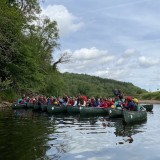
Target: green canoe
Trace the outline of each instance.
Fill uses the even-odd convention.
[[[67,106],[52,106],[48,105],[47,108],[48,113],[51,114],[63,113],[67,113]]]
[[[27,108],[34,108],[34,104],[32,103],[26,103]]]
[[[146,108],[146,111],[152,111],[153,107],[153,104],[142,104],[143,107]]]
[[[26,107],[27,109],[26,104],[21,104],[13,103],[11,107],[13,108],[11,109],[24,109],[22,108],[26,109]]]
[[[40,107],[43,112],[47,111],[47,104],[41,104],[41,106]]]
[[[35,104],[34,103],[34,107],[33,110],[36,111],[41,109],[40,106],[41,105]]]
[[[67,106],[67,112],[70,114],[79,114],[80,112],[80,107],[76,106]]]
[[[108,108],[109,117],[112,118],[118,118],[123,116],[123,111],[118,109],[116,109]]]
[[[126,124],[131,123],[135,123],[143,121],[147,119],[147,112],[145,111],[137,111],[123,110],[123,119]]]
[[[108,115],[108,109],[107,108],[95,107],[80,107],[80,115],[83,116],[95,116],[104,115]]]

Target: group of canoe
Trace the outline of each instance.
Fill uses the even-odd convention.
[[[153,105],[144,105],[142,106],[146,108],[146,111],[132,111],[124,109],[125,110],[121,110],[110,108],[92,107],[85,107],[79,106],[75,107],[71,106],[61,106],[42,104],[41,105],[29,103],[23,104],[17,104],[15,103],[11,105],[13,109],[23,109],[21,108],[28,109],[32,109],[35,111],[37,110],[46,111],[50,114],[66,113],[73,114],[79,114],[82,116],[94,116],[109,115],[110,118],[115,118],[122,117],[125,123],[132,123],[142,121],[147,119],[147,111],[152,111],[153,107]]]

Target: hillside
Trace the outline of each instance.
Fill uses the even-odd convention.
[[[141,95],[141,99],[150,100],[160,100],[160,91],[155,91],[157,92],[152,92],[144,93]]]
[[[65,90],[68,95],[77,95],[78,93],[83,94],[84,94],[90,97],[93,96],[101,96],[106,97],[113,96],[113,92],[116,88],[121,90],[124,94],[125,95],[130,95],[137,96],[143,93],[147,93],[147,91],[136,86],[135,86],[131,83],[123,82],[110,79],[102,78],[94,76],[92,76],[84,74],[65,73],[64,73],[62,74],[62,78],[65,83]]]

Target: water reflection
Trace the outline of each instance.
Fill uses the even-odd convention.
[[[29,159],[35,159],[41,157],[41,155],[45,155],[46,151],[47,151],[49,146],[46,146],[47,139],[46,138],[46,127],[45,122],[46,120],[44,116],[42,119],[34,119],[33,116],[32,111],[26,110],[19,110],[11,112],[6,112],[7,116],[7,120],[1,117],[0,120],[0,134],[1,138],[0,143],[0,159],[14,159],[18,160]]]
[[[14,159],[18,160],[29,159],[66,159],[70,160],[75,159],[108,159],[120,159],[117,155],[122,153],[127,155],[128,145],[132,148],[134,152],[138,149],[141,150],[139,143],[143,146],[151,146],[153,139],[157,145],[157,149],[160,140],[156,143],[156,136],[154,137],[147,133],[155,131],[159,125],[159,119],[160,117],[158,112],[160,108],[156,108],[158,109],[152,113],[148,113],[148,120],[144,123],[133,125],[124,125],[121,118],[117,119],[109,119],[109,117],[80,117],[80,115],[49,115],[43,112],[34,112],[31,110],[16,110],[0,111],[0,134],[1,138],[0,143],[0,159]],[[128,156],[121,156],[125,159],[129,158],[129,154]],[[140,159],[144,158],[143,156],[139,155]],[[153,134],[158,136],[160,130],[158,130],[158,134]],[[148,154],[148,151],[144,152]]]

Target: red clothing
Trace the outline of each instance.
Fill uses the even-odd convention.
[[[72,105],[73,107],[74,103],[74,100],[72,99],[70,99],[68,103],[68,105]]]
[[[31,98],[29,101],[29,103],[34,103],[34,100]]]
[[[104,108],[108,108],[108,103],[105,101],[104,101],[100,103],[100,107]]]
[[[110,107],[115,104],[111,101],[107,101],[108,107]]]
[[[80,97],[82,98],[82,99],[87,102],[88,100],[86,96],[84,95]]]
[[[122,103],[123,107],[127,107],[127,102],[124,102]]]

